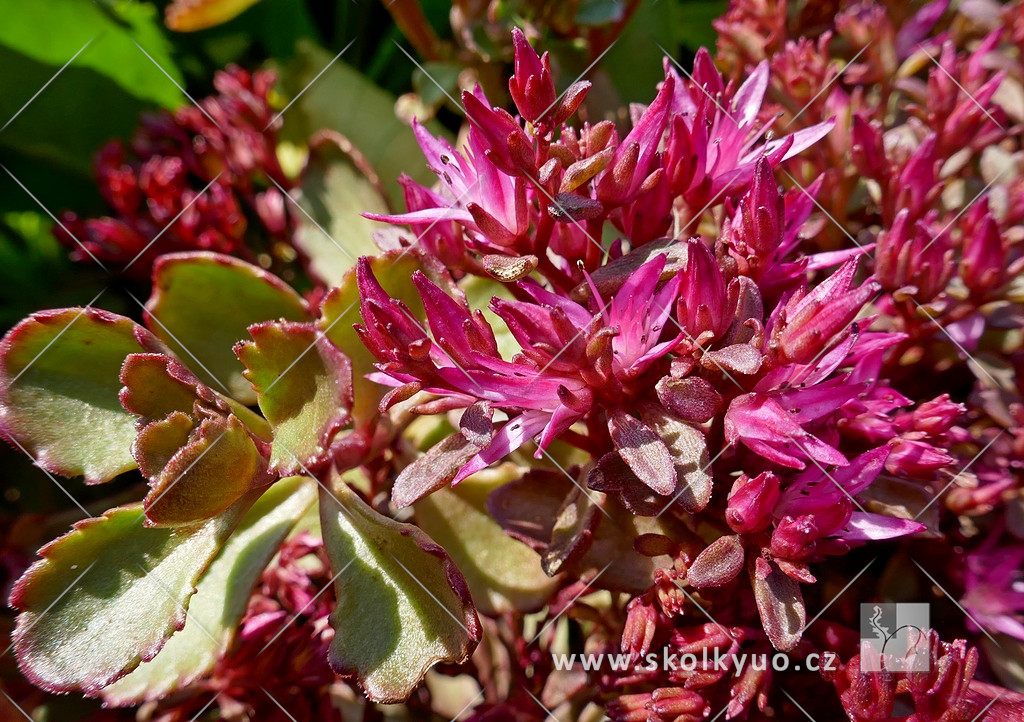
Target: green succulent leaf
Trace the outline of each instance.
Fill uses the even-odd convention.
[[[232,350],[236,343],[248,337],[247,328],[253,324],[269,320],[308,321],[309,315],[305,302],[296,292],[275,276],[257,267],[231,257],[207,252],[165,254],[154,265],[154,292],[147,305],[146,323],[203,382],[247,405],[256,404],[256,396]]]
[[[352,372],[349,360],[314,324],[282,323],[262,323],[248,329],[254,341],[240,343],[235,352],[246,368],[244,374],[256,390],[260,409],[273,428],[274,438],[271,449],[271,468],[284,474],[297,473],[304,467],[318,467],[327,461],[327,450],[333,436],[347,422],[352,401]]]
[[[142,662],[153,658],[173,632],[183,628],[190,597],[194,594],[196,582],[258,495],[252,494],[239,501],[224,514],[204,524],[176,529],[144,527],[142,505],[115,508],[100,517],[79,522],[70,532],[40,549],[41,558],[17,582],[9,602],[20,611],[14,636],[14,645],[22,671],[33,683],[49,691],[93,693],[119,679]]]
[[[337,606],[329,619],[335,631],[328,658],[334,671],[353,678],[371,700],[388,704],[406,700],[431,666],[439,662],[460,663],[466,660],[480,639],[481,630],[465,580],[446,552],[415,526],[399,523],[375,512],[341,482],[336,497],[322,489],[320,496],[321,522],[328,556],[337,576],[335,583]]]
[[[296,200],[301,209],[295,243],[305,259],[310,272],[329,287],[340,284],[346,271],[353,267],[357,258],[364,255],[374,255],[380,251],[372,240],[372,233],[383,228],[380,223],[364,218],[361,214],[365,212],[384,214],[390,212],[375,172],[346,138],[332,131],[321,131],[311,141],[309,159],[303,172]]]
[[[329,293],[323,302],[319,324],[330,340],[350,358],[352,370],[353,400],[351,415],[357,428],[367,426],[377,415],[379,402],[385,390],[382,386],[368,380],[365,376],[375,372],[375,358],[363,345],[352,325],[361,321],[355,269],[346,273],[341,283]],[[386,292],[405,303],[418,318],[423,319],[425,315],[419,295],[409,280],[415,270],[425,270],[423,261],[414,251],[402,254],[392,252],[369,258],[374,274]]]
[[[182,441],[186,442],[172,454],[158,474],[151,481],[151,489],[143,503],[148,523],[155,526],[176,526],[204,520],[221,513],[252,489],[262,485],[269,479],[264,459],[245,426],[234,415],[204,419],[190,436],[184,437],[187,417],[177,412],[164,421],[150,424],[139,436],[140,442],[144,439],[149,449],[157,448],[166,453]]]
[[[170,638],[154,659],[142,664],[132,672],[100,692],[105,704],[117,706],[132,705],[159,698],[184,687],[209,672],[220,657],[229,649],[245,611],[253,588],[285,538],[316,500],[316,486],[306,477],[291,477],[277,482],[264,493],[242,520],[197,584],[197,591],[190,601],[185,627]]]
[[[451,489],[442,489],[419,501],[415,506],[417,524],[438,543],[446,549],[465,576],[474,600],[482,613],[492,616],[511,611],[530,612],[541,608],[560,583],[545,574],[540,563],[540,555],[525,544],[510,537],[487,511],[487,497],[495,485],[477,477],[493,476],[497,472],[483,472]]]
[[[162,419],[174,412],[192,414],[197,401],[203,401],[210,405],[216,404],[216,397],[204,386],[177,360],[163,354],[133,354],[125,358],[120,374],[120,379],[124,387],[119,395],[122,406],[127,410],[141,417],[143,421]]]
[[[136,467],[130,451],[135,434],[135,417],[124,409],[119,400],[121,367],[127,355],[157,349],[159,342],[130,319],[96,309],[58,309],[36,313],[21,322],[0,341],[0,432],[26,450],[46,470],[66,476],[84,475],[87,483],[101,483]]]

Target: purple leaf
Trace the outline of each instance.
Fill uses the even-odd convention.
[[[784,573],[773,560],[759,558],[748,566],[756,603],[764,629],[774,647],[781,652],[793,649],[800,641],[806,622],[806,611],[799,583]]]
[[[465,411],[460,424],[460,432],[447,437],[409,465],[404,468],[395,481],[392,491],[392,502],[400,508],[410,505],[431,493],[451,483],[467,462],[489,444],[493,435],[490,406],[481,401]]]
[[[721,536],[699,553],[687,571],[687,580],[697,588],[722,586],[734,579],[743,568],[745,554],[741,538],[737,535]]]
[[[677,487],[676,469],[668,449],[658,434],[638,419],[620,410],[614,410],[611,415],[608,426],[611,437],[622,458],[641,481],[658,494],[671,495]]]

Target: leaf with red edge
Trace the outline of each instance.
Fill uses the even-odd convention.
[[[92,693],[110,684],[157,654],[171,634],[185,625],[187,605],[200,576],[256,497],[252,494],[234,505],[228,512],[204,524],[176,529],[155,529],[144,526],[142,505],[121,507],[107,512],[104,516],[79,522],[70,532],[40,549],[41,557],[16,583],[9,604],[21,611],[14,635],[14,648],[22,671],[31,682],[49,691]]]
[[[333,436],[348,421],[352,400],[352,371],[349,359],[313,323],[268,323],[255,324],[248,330],[254,341],[240,343],[234,352],[246,367],[244,374],[256,391],[260,408],[273,429],[274,439],[271,449],[270,468],[284,474],[299,473],[304,467],[315,469],[328,461],[327,450]]]
[[[372,701],[388,703],[405,701],[420,683],[428,669],[438,663],[464,663],[481,638],[481,629],[465,579],[444,550],[414,525],[400,523],[377,513],[341,482],[335,484],[336,496],[321,488],[320,501],[321,524],[328,557],[337,576],[335,583],[337,605],[329,620],[336,632],[329,651],[330,666],[340,674],[354,679]]]
[[[22,321],[0,341],[0,433],[33,456],[45,470],[67,476],[84,475],[87,483],[101,483],[136,467],[129,449],[135,436],[135,417],[123,409],[118,398],[121,365],[128,354],[159,350],[160,344],[150,333],[127,318],[91,308],[51,310],[37,313]]]
[[[205,252],[166,254],[155,262],[153,294],[146,305],[145,323],[207,385],[248,405],[256,403],[256,396],[250,384],[242,375],[243,367],[233,354],[233,348],[237,342],[248,338],[247,329],[253,324],[270,320],[309,321],[310,317],[306,303],[296,292],[275,276],[258,267],[229,256]]]
[[[141,429],[132,446],[132,452],[138,464],[140,472],[149,479],[157,478],[178,451],[189,443],[190,435],[194,427],[194,421],[190,416],[179,411],[173,411],[165,418],[149,423]]]
[[[293,477],[275,482],[250,509],[197,583],[197,591],[190,601],[185,627],[174,634],[156,656],[99,693],[106,705],[125,706],[160,699],[208,674],[230,646],[248,606],[253,587],[287,535],[316,499],[316,484],[306,477]]]
[[[234,415],[204,419],[188,439],[187,443],[176,451],[151,483],[151,488],[144,502],[148,523],[155,526],[169,526],[187,524],[207,519],[220,513],[252,489],[262,485],[269,480],[264,459],[245,426]],[[147,438],[152,445],[167,448],[181,439],[181,428],[177,425],[160,427],[154,426],[165,422],[154,422],[140,436],[157,427],[170,438],[162,444],[163,439]]]
[[[216,403],[216,397],[182,364],[172,357],[162,354],[133,354],[125,358],[120,375],[124,387],[118,395],[125,409],[142,417],[145,421],[161,419],[176,411],[192,415],[196,401],[202,401],[211,405]]]

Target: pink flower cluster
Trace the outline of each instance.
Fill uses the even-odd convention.
[[[391,500],[400,508],[505,459],[552,466],[555,441],[578,449],[566,471],[575,485],[558,513],[575,508],[574,526],[559,539],[525,534],[551,568],[586,577],[582,559],[619,510],[651,519],[652,529],[632,544],[642,555],[671,561],[631,595],[623,623],[608,619],[587,645],[644,657],[651,649],[836,650],[843,659],[840,671],[815,676],[749,671],[738,677],[706,670],[680,676],[660,671],[600,676],[607,712],[614,720],[699,720],[727,708],[727,719],[799,715],[782,690],[802,690],[807,704],[830,682],[838,693],[814,708],[858,720],[886,720],[907,704],[915,721],[966,719],[991,706],[990,720],[1020,713],[1023,698],[979,675],[979,651],[966,642],[989,629],[1022,639],[1018,538],[1006,549],[993,537],[972,554],[961,588],[969,615],[945,642],[933,631],[931,673],[873,676],[859,671],[855,611],[845,602],[816,623],[859,566],[829,563],[869,543],[898,543],[902,573],[915,573],[911,549],[954,586],[943,567],[950,548],[975,547],[993,512],[1021,496],[1014,451],[1022,418],[1021,386],[995,380],[1003,367],[1020,368],[1019,340],[979,360],[987,335],[1012,328],[1020,312],[1019,292],[1008,287],[1020,264],[1014,182],[1005,176],[1006,193],[972,202],[986,147],[1019,147],[995,93],[1008,74],[992,58],[1008,37],[1002,27],[971,41],[932,31],[948,4],[934,1],[910,18],[868,1],[840,11],[817,43],[800,36],[781,3],[735,2],[719,24],[723,60],[737,80],[726,80],[703,49],[684,80],[666,60],[665,78],[650,106],[633,109],[632,129],[622,136],[610,122],[570,124],[590,86],[582,81],[557,94],[547,54],[539,57],[517,30],[510,93],[519,115],[492,107],[479,89],[462,94],[470,130],[462,150],[415,125],[421,148],[440,181],[432,189],[403,178],[407,213],[372,218],[410,227],[404,244],[421,247],[451,270],[451,278],[412,277],[427,314],[425,327],[406,303],[388,295],[365,260],[359,264],[360,337],[379,362],[373,379],[391,388],[380,410],[409,401],[414,415],[463,411],[456,431],[396,475]],[[491,300],[488,317],[468,303],[457,282],[469,274],[500,280],[511,297]],[[840,82],[830,54],[835,33],[859,52]],[[924,65],[924,79],[893,80],[911,56]],[[498,520],[519,539],[528,522],[499,515]],[[895,121],[887,108],[898,97],[906,114]],[[865,600],[886,594],[867,586]],[[948,205],[956,192],[967,208]]]
[[[336,719],[329,688],[336,680],[327,663],[327,650],[334,635],[327,618],[333,607],[333,599],[322,591],[332,578],[321,540],[307,533],[301,533],[287,539],[274,563],[265,571],[253,594],[232,649],[202,681],[189,687],[185,693],[157,705],[150,718],[157,722],[188,722],[214,706],[222,719],[256,719],[286,722],[290,719],[323,720]]]
[[[285,198],[274,183],[288,189],[292,184],[280,167],[276,153],[276,125],[267,97],[276,77],[266,70],[251,73],[233,66],[215,75],[216,94],[201,100],[200,105],[185,105],[175,111],[146,115],[129,143],[113,140],[96,154],[95,167],[99,190],[114,213],[108,217],[85,219],[72,212],[64,213],[55,234],[77,260],[91,261],[91,257],[140,279],[148,279],[154,258],[165,253],[192,250],[217,251],[256,261],[258,254],[272,255],[274,243],[290,243],[292,225]],[[252,224],[249,218],[254,216],[260,222]]]

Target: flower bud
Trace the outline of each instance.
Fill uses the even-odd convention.
[[[780,496],[780,482],[777,476],[771,472],[767,471],[752,478],[744,473],[735,481],[728,497],[728,504],[725,515],[727,523],[737,533],[748,534],[760,531],[768,527],[772,520],[772,512]]]
[[[965,285],[977,296],[983,297],[1003,284],[1006,255],[997,221],[987,210],[987,201],[982,201],[978,207],[984,215],[964,234],[960,273]]]
[[[686,264],[682,273],[682,284],[677,306],[678,315],[681,326],[695,341],[705,332],[709,332],[712,339],[717,339],[728,329],[733,317],[733,310],[726,307],[726,284],[718,263],[711,251],[698,236],[687,241]]]
[[[518,27],[512,30],[514,50],[514,73],[509,82],[509,92],[521,116],[532,123],[536,123],[550,114],[556,103],[556,92],[551,72],[549,55],[539,56],[529,43],[524,34]]]

